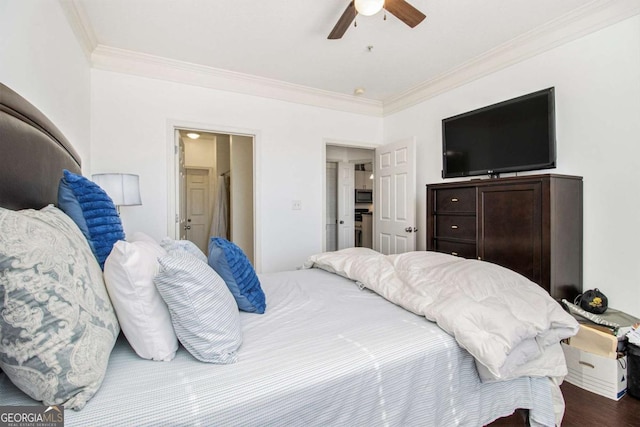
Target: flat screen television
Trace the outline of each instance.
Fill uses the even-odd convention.
[[[443,165],[442,177],[447,178],[480,175],[489,175],[496,178],[501,173],[556,168],[555,115],[554,88],[552,87],[448,118],[442,120]]]

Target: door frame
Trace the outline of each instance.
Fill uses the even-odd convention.
[[[177,177],[178,157],[176,130],[192,130],[198,132],[227,134],[251,137],[253,141],[253,214],[254,230],[253,234],[254,246],[254,269],[258,272],[262,271],[261,211],[262,207],[260,202],[262,191],[259,178],[261,170],[261,159],[259,155],[262,141],[261,132],[255,129],[231,127],[217,124],[193,122],[176,119],[168,119],[166,128],[167,170],[167,236],[173,239],[177,239],[178,199],[178,181]]]
[[[330,138],[323,138],[323,147],[320,166],[321,170],[322,182],[322,198],[321,202],[322,210],[322,218],[320,230],[322,238],[322,252],[325,252],[327,246],[325,225],[326,227],[326,178],[327,146],[334,146],[346,148],[354,148],[371,150],[375,152],[376,147],[383,145],[369,142],[357,141],[341,140]],[[373,190],[375,194],[375,182]],[[373,163],[375,164],[375,153]],[[375,229],[373,231],[375,234]]]

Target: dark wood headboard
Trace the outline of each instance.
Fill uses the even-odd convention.
[[[67,140],[51,121],[35,107],[11,89],[0,83],[0,206],[11,209],[40,208],[51,203],[56,203],[58,183],[65,168],[78,174],[81,170],[81,161],[79,156]]]

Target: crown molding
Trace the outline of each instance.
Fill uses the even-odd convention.
[[[636,0],[593,0],[583,6],[511,40],[449,71],[398,94],[381,101],[337,93],[271,79],[106,46],[98,44],[90,22],[81,4],[76,0],[58,0],[92,67],[103,70],[130,74],[232,92],[359,114],[381,117],[393,114],[468,83],[633,16],[640,14],[640,2]]]
[[[517,63],[631,17],[640,13],[640,3],[636,0],[596,0],[570,13],[551,21],[505,43],[465,63],[458,67],[395,96],[383,100],[383,116],[387,116],[413,106],[419,103]]]
[[[216,89],[281,100],[295,103],[379,117],[382,117],[383,103],[379,101],[317,89],[276,80],[160,57],[106,46],[98,44],[92,25],[81,3],[76,0],[58,0],[84,52],[93,68],[110,71],[127,73],[149,78],[153,78]]]
[[[59,3],[84,53],[89,62],[91,61],[91,54],[98,45],[96,37],[84,8],[77,0],[59,0]]]
[[[164,80],[273,99],[378,117],[382,116],[382,102],[308,87],[272,79],[185,62],[127,50],[98,45],[91,55],[93,68],[102,70],[126,73],[144,77]]]

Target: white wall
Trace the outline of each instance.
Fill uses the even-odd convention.
[[[309,255],[322,251],[323,221],[323,185],[325,140],[340,140],[379,143],[382,133],[382,119],[303,105],[99,70],[92,70],[92,120],[91,139],[92,157],[91,168],[95,171],[123,171],[139,174],[143,206],[121,210],[126,233],[139,230],[159,239],[168,234],[168,223],[168,127],[170,122],[189,122],[209,125],[222,131],[233,128],[255,134],[257,171],[256,180],[256,221],[258,225],[256,266],[263,272],[297,268]],[[302,210],[292,210],[292,200],[302,200]]]
[[[371,149],[367,149],[348,147],[328,145],[326,151],[326,161],[343,162],[351,162],[355,163],[374,162],[375,151]]]
[[[253,166],[253,138],[239,135],[232,135],[230,147],[231,173],[230,208],[231,238],[245,253],[253,265],[254,263],[254,233],[252,228],[254,223],[254,208],[253,204],[254,194],[253,187],[254,183]]]
[[[637,244],[640,239],[640,185],[638,177],[640,164],[640,16],[636,16],[451,91],[384,119],[384,140],[391,141],[414,135],[418,141],[418,188],[420,192],[418,215],[421,230],[425,230],[425,183],[441,182],[441,120],[450,116],[540,89],[556,86],[557,153],[557,169],[545,172],[579,175],[584,177],[584,290],[599,287],[609,298],[611,306],[640,316],[640,265]],[[417,247],[426,248],[425,233],[420,232]]]
[[[230,145],[231,139],[230,135],[218,134],[216,137],[216,147],[217,169],[217,175],[220,175],[226,172],[229,172],[231,168],[230,161],[231,156],[230,153]]]
[[[183,140],[185,144],[185,167],[195,167],[212,168],[214,174],[216,171],[216,139],[202,139],[192,140],[188,138],[184,138]]]
[[[68,23],[57,1],[20,0],[22,1],[0,0],[0,81],[27,99],[48,117],[70,141],[82,159],[84,173],[88,172],[90,149],[90,71],[89,64]]]

